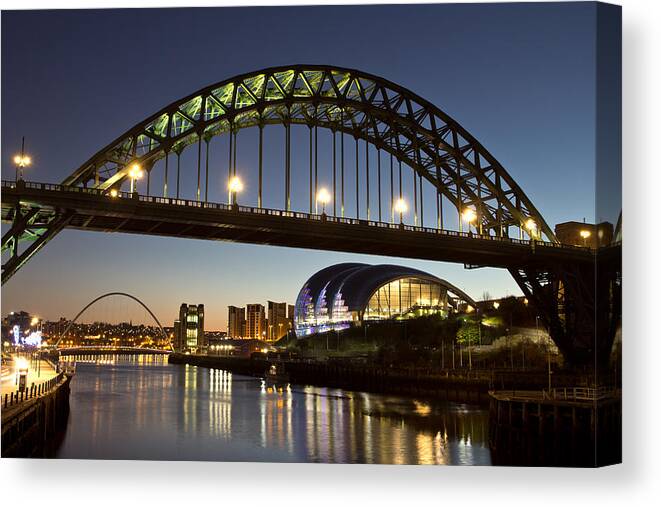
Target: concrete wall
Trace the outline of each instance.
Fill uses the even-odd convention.
[[[34,458],[53,457],[66,428],[69,412],[70,377],[66,376],[52,389],[43,395],[2,410],[2,445],[1,454],[2,458],[11,457]]]

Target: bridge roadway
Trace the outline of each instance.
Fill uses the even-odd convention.
[[[463,263],[472,267],[486,266],[515,269],[524,266],[545,266],[569,263],[594,263],[594,253],[591,249],[546,242],[522,240],[350,218],[198,201],[131,194],[122,191],[114,197],[102,190],[45,183],[25,182],[2,181],[2,221],[11,222],[17,204],[40,208],[39,214],[46,218],[56,212],[71,214],[66,227],[80,230],[129,233],[271,245]]]

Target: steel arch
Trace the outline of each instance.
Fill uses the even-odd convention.
[[[167,334],[164,330],[160,322],[150,309],[138,298],[130,294],[122,292],[109,292],[97,297],[89,303],[78,313],[61,334],[54,346],[57,346],[62,339],[63,336],[67,334],[69,330],[77,320],[87,309],[100,300],[109,297],[118,295],[130,298],[140,304],[151,316],[158,325],[162,335],[167,341]]]
[[[169,105],[127,131],[94,155],[63,181],[63,185],[83,185],[107,189],[121,184],[127,177],[129,164],[138,162],[149,171],[155,162],[172,152],[179,153],[189,145],[228,132],[234,132],[247,127],[275,124],[302,124],[321,126],[365,140],[395,156],[425,178],[461,212],[466,207],[474,208],[483,232],[506,236],[509,227],[523,227],[530,218],[535,221],[539,237],[544,234],[549,241],[557,242],[554,233],[523,191],[497,160],[457,122],[437,107],[410,91],[385,79],[358,70],[319,65],[294,65],[265,69],[240,75],[209,86]]]

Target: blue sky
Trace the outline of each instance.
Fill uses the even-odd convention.
[[[567,220],[594,220],[595,144],[595,4],[591,3],[501,4],[122,10],[2,12],[2,178],[14,179],[12,158],[24,134],[34,163],[25,179],[58,182],[118,135],[164,106],[203,87],[238,74],[267,67],[297,63],[327,64],[360,69],[400,84],[440,107],[476,137],[514,177],[551,226]],[[2,313],[21,308],[51,318],[73,315],[96,295],[113,290],[127,291],[141,298],[165,324],[174,320],[180,302],[205,303],[209,329],[225,329],[227,305],[272,300],[293,302],[302,283],[317,269],[342,261],[401,262],[445,278],[479,299],[484,290],[495,296],[520,293],[507,271],[490,269],[464,270],[462,265],[203,241],[63,231],[2,288]],[[251,134],[240,134],[240,164],[248,173],[256,166]],[[267,165],[278,166],[276,147],[281,132],[276,130],[266,149]],[[122,311],[140,321],[145,312],[129,305]],[[91,310],[85,320],[107,316],[108,309]],[[295,153],[295,162],[305,163],[306,152]],[[219,151],[218,164],[226,163],[225,151]],[[246,200],[254,189],[248,176]]]

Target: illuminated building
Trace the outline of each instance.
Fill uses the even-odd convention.
[[[286,335],[289,329],[289,322],[287,318],[287,302],[279,303],[271,301],[267,301],[267,332],[266,337],[267,341],[276,341]]]
[[[174,321],[173,334],[173,347],[176,352],[181,352],[185,350],[184,343],[182,340],[181,325],[181,321],[177,319]]]
[[[256,304],[248,304],[246,307],[246,326],[245,337],[252,339],[262,339],[266,336],[265,323],[265,309],[263,305],[258,303]]]
[[[560,243],[577,246],[587,246],[594,249],[609,245],[613,240],[614,231],[613,226],[610,222],[603,222],[598,225],[581,222],[570,221],[555,225],[555,233],[557,238]]]
[[[245,308],[241,307],[229,306],[228,309],[228,325],[227,336],[230,338],[242,338],[245,333]]]
[[[399,320],[433,314],[447,315],[468,307],[475,308],[475,302],[461,290],[446,281],[416,269],[393,265],[371,265],[355,263],[344,263],[331,266],[321,270],[308,279],[299,292],[294,309],[294,324],[297,335],[301,336],[333,329],[343,329],[353,324],[360,325],[365,321],[394,319]]]
[[[204,331],[204,304],[194,305],[189,305],[184,303],[180,306],[179,319],[174,321],[174,342],[175,350],[179,352],[199,352],[206,349],[206,345]]]
[[[2,321],[2,329],[3,341],[8,341],[17,345],[22,344],[35,346],[41,343],[41,326],[42,322],[39,318],[24,311],[10,312]]]

